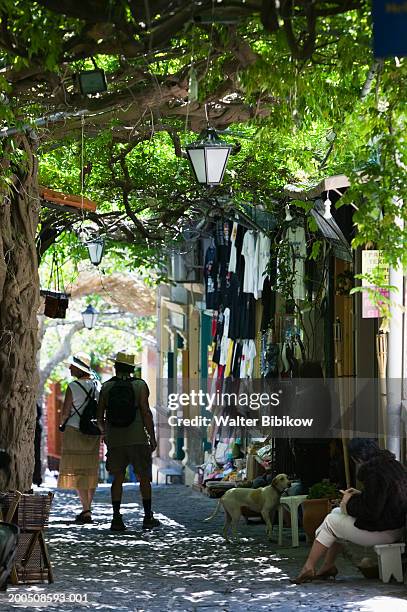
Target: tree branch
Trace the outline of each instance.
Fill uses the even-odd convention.
[[[383,65],[383,60],[376,60],[372,65],[369,70],[365,81],[360,94],[360,101],[367,97],[371,90],[374,79],[376,75]]]
[[[44,395],[45,385],[55,368],[64,360],[68,358],[71,353],[71,347],[73,338],[77,332],[84,328],[84,325],[82,321],[78,321],[73,323],[71,328],[64,338],[63,341],[58,350],[40,371],[38,393],[38,397],[42,397]],[[45,334],[47,330],[45,327]]]

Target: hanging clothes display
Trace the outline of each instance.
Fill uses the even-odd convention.
[[[232,361],[232,369],[231,367],[233,379],[234,378],[240,378],[240,371],[242,356],[242,352],[243,346],[241,341],[237,341],[235,344],[233,356]]]
[[[230,311],[229,307],[224,309],[223,316],[223,328],[221,341],[220,346],[220,352],[219,365],[226,365],[227,361],[228,354],[229,348],[229,344],[231,343],[231,339],[229,337],[229,331]]]
[[[268,328],[275,313],[275,296],[269,280],[271,240],[264,232],[256,231],[249,226],[243,226],[236,218],[232,220],[219,218],[214,221],[212,242],[206,252],[204,269],[206,296],[206,307],[215,311],[212,323],[213,329],[213,362],[217,365],[216,374],[218,382],[222,379],[235,380],[252,378],[254,373],[258,378],[261,374],[262,328]]]
[[[217,278],[218,300],[218,307],[225,307],[227,299],[227,278],[231,246],[230,240],[231,230],[231,224],[228,220],[220,219],[216,221],[215,232],[215,241],[217,256]]]
[[[204,269],[205,289],[206,309],[217,309],[218,305],[218,283],[217,279],[218,271],[218,267],[217,250],[214,244],[209,246],[206,252],[205,256]]]
[[[229,339],[228,348],[226,357],[226,361],[224,374],[225,378],[227,378],[231,376],[232,372],[233,352],[234,352],[235,343],[233,340]]]
[[[257,280],[255,280],[254,297],[257,299],[261,297],[263,286],[265,280],[267,267],[268,267],[270,260],[271,240],[266,234],[260,233],[257,238],[256,244],[255,261],[255,272],[257,275]]]
[[[239,333],[238,337],[242,339],[254,339],[256,335],[255,320],[255,299],[253,295],[249,293],[243,293],[242,296],[240,306],[240,310]]]
[[[235,273],[230,273],[228,283],[228,299],[227,303],[230,309],[229,338],[236,340],[240,338],[240,313],[243,303],[242,301],[243,297],[240,284],[238,277]]]
[[[234,221],[231,233],[230,248],[230,255],[228,268],[228,272],[236,272],[237,258],[237,252],[236,241],[238,230],[238,225],[237,221]]]
[[[257,239],[255,231],[248,230],[245,234],[242,247],[242,256],[244,257],[245,265],[243,284],[243,292],[246,293],[257,294],[257,288],[258,280],[256,256],[256,241]]]
[[[244,340],[242,347],[242,353],[240,367],[240,379],[251,378],[253,373],[253,368],[254,360],[256,356],[256,349],[254,339]]]
[[[215,336],[213,339],[213,354],[212,359],[213,363],[216,363],[219,367],[220,363],[221,351],[221,346],[223,334],[224,324],[224,315],[222,311],[219,311],[216,321],[216,327]]]

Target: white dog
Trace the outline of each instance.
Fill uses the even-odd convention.
[[[245,507],[261,514],[266,524],[266,532],[271,540],[274,514],[279,505],[282,492],[292,485],[286,474],[279,474],[273,479],[271,484],[265,487],[254,489],[237,487],[229,490],[220,498],[213,514],[204,521],[211,521],[218,512],[221,505],[223,506],[225,513],[225,523],[223,531],[223,535],[228,541],[228,531],[230,527],[235,536],[237,532],[237,525],[241,515],[242,508]]]

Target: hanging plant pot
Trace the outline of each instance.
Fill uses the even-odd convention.
[[[40,294],[45,298],[44,303],[44,315],[50,318],[59,319],[64,319],[66,316],[66,311],[68,307],[70,294],[64,292],[44,290],[40,290]]]

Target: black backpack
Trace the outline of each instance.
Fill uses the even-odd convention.
[[[80,416],[79,430],[86,435],[101,435],[101,431],[97,426],[97,417],[98,403],[95,394],[95,385],[89,393],[87,390],[79,381],[75,381],[84,391],[86,393],[86,397],[80,408],[85,404],[86,404]],[[76,412],[80,410],[75,408]]]
[[[133,423],[136,417],[137,406],[133,383],[134,379],[122,379],[115,376],[112,380],[114,381],[108,393],[106,415],[107,422],[114,427],[127,427]]]

